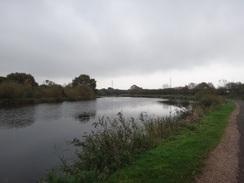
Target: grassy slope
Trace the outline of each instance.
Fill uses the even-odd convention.
[[[173,136],[170,139],[161,141],[157,148],[146,152],[139,156],[137,160],[132,165],[121,170],[111,176],[106,182],[116,182],[120,183],[124,182],[129,183],[149,183],[147,182],[156,183],[173,183],[194,182],[195,176],[201,172],[201,168],[208,153],[218,144],[226,126],[230,113],[235,109],[235,105],[229,102],[219,109],[208,114],[203,118],[197,121],[196,123],[187,125]]]

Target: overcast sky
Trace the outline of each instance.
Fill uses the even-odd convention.
[[[98,88],[107,88],[113,86],[114,88],[127,89],[134,84],[144,88],[161,88],[165,84],[170,84],[170,77],[173,86],[183,86],[190,83],[211,82],[217,86],[222,79],[232,82],[244,82],[244,0],[238,0],[37,0],[0,0],[0,76],[5,76],[10,73],[17,72],[25,72],[33,75],[39,84],[48,79],[60,84],[67,84],[81,74],[87,74],[96,79]]]

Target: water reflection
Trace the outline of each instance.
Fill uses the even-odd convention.
[[[35,178],[45,175],[45,171],[61,164],[53,145],[58,149],[67,149],[66,141],[71,141],[76,137],[81,140],[84,133],[94,130],[93,123],[103,117],[112,119],[117,117],[118,112],[123,112],[124,118],[138,118],[143,111],[149,116],[162,116],[169,115],[170,111],[177,109],[177,105],[175,106],[168,103],[163,103],[165,99],[141,98],[120,98],[112,97],[110,98],[101,98],[91,101],[69,102],[50,104],[41,104],[28,106],[0,108],[0,145],[1,149],[0,154],[0,182],[5,179],[13,183],[17,180],[24,180],[21,182],[34,182]],[[24,164],[26,168],[22,168]]]
[[[88,112],[84,112],[76,115],[76,119],[80,120],[82,122],[87,122],[91,120],[91,118],[95,118],[96,114],[97,113]]]
[[[10,107],[2,109],[0,109],[0,127],[7,128],[21,128],[29,126],[33,124],[34,122],[34,108],[30,106],[24,106],[20,107]]]
[[[100,110],[97,107],[97,102],[99,101],[93,100],[92,101],[74,102],[65,102],[63,105],[64,118],[65,117],[70,117],[75,119],[78,120],[83,123],[88,122],[96,117],[96,113],[97,109]]]
[[[172,106],[172,107],[166,104],[162,105],[163,104],[159,105],[158,101],[163,101],[167,99],[149,98],[138,98],[122,97],[124,98],[116,97],[112,97],[110,98],[106,98],[106,100],[102,99],[105,102],[98,102],[97,104],[97,108],[99,108],[99,111],[97,111],[97,116],[101,118],[103,116],[111,118],[116,118],[119,112],[123,113],[123,114],[125,118],[129,118],[134,117],[132,118],[138,119],[139,118],[141,113],[147,113],[147,115],[152,116],[163,116],[168,115],[170,110],[173,110],[177,108],[177,106]]]
[[[163,101],[158,101],[159,103],[166,104],[166,106],[174,106],[182,108],[182,107],[186,108],[190,106],[190,102],[188,101],[182,101],[170,100],[167,100]]]
[[[40,104],[32,107],[35,108],[35,120],[41,120],[46,122],[50,122],[52,120],[57,120],[62,116],[63,110],[63,104],[61,103],[56,103],[50,104],[51,103],[47,104]]]

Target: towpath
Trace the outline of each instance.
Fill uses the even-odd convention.
[[[239,169],[237,178],[237,182],[240,183],[244,183],[244,101],[235,101],[239,106],[240,108],[240,112],[238,116],[237,115],[237,119],[238,129],[240,134],[239,147],[239,152],[238,156],[239,164]]]
[[[196,178],[196,183],[225,183],[223,182],[230,183],[244,183],[244,101],[233,101],[236,103],[236,107],[235,111],[231,114],[224,134],[219,145],[210,153],[209,157],[206,162],[206,165],[203,170],[203,176]]]

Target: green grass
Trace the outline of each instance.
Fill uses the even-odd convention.
[[[216,110],[209,113],[204,117],[191,124],[184,124],[183,128],[176,132],[176,134],[165,140],[162,140],[157,147],[142,154],[133,162],[131,166],[125,167],[109,177],[104,183],[145,183],[185,183],[194,182],[196,175],[201,174],[201,169],[208,154],[220,141],[227,123],[229,116],[235,107],[234,103],[228,102],[223,106]]]

